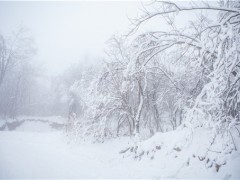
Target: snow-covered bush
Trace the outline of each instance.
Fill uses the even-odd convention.
[[[237,146],[233,134],[239,134],[238,126],[240,122],[239,110],[240,106],[239,100],[240,84],[240,61],[239,57],[240,53],[240,20],[239,22],[240,13],[239,9],[240,3],[229,1],[220,1],[219,6],[212,6],[204,4],[203,6],[194,5],[186,7],[182,7],[172,2],[160,2],[153,3],[154,8],[151,12],[145,9],[145,13],[141,16],[133,21],[134,26],[131,33],[138,29],[144,23],[157,16],[164,16],[173,28],[173,30],[168,32],[154,31],[141,35],[145,41],[142,46],[141,52],[144,52],[145,56],[143,59],[145,65],[154,59],[154,57],[167,53],[176,61],[182,61],[186,67],[190,67],[190,72],[185,70],[185,74],[190,73],[195,80],[188,88],[186,84],[191,82],[191,78],[187,78],[182,81],[180,77],[185,76],[171,76],[171,73],[164,71],[166,76],[170,77],[177,90],[176,94],[179,93],[176,103],[183,107],[184,115],[182,127],[187,127],[193,132],[199,127],[212,129],[212,136],[209,146],[205,151],[206,153],[204,158],[208,159],[209,151],[213,151],[216,141],[221,139],[222,145],[218,148],[218,152],[224,156],[224,152],[230,153],[235,150],[237,150]],[[199,14],[199,20],[191,22],[185,30],[179,29],[175,25],[174,19],[169,15],[187,11],[193,11],[203,10],[219,12],[213,21],[204,16]],[[220,156],[214,160],[219,161]],[[175,107],[172,103],[169,107]],[[172,100],[167,102],[173,102]]]
[[[202,5],[196,5],[181,7],[174,3],[168,2],[155,2],[152,9],[144,9],[145,13],[133,21],[133,27],[130,33],[135,32],[145,22],[158,16],[164,16],[171,28],[168,32],[158,31],[145,32],[132,38],[114,37],[110,39],[106,57],[104,61],[104,66],[99,73],[92,76],[88,71],[77,81],[71,87],[84,105],[84,111],[80,121],[78,130],[87,129],[84,134],[90,134],[101,138],[135,134],[143,138],[147,138],[158,132],[163,132],[176,129],[178,126],[191,128],[202,127],[211,128],[213,133],[213,142],[220,134],[231,139],[226,142],[228,147],[235,145],[231,133],[239,123],[239,94],[240,80],[239,44],[239,2],[221,2],[218,6]],[[199,13],[199,19],[187,23],[186,27],[178,27],[173,15],[185,11],[197,11],[201,10],[218,12],[215,18],[210,19]]]

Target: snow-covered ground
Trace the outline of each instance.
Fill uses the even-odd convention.
[[[132,145],[133,140],[129,138],[121,138],[108,140],[103,143],[93,143],[81,141],[77,143],[69,140],[63,131],[52,128],[45,123],[40,121],[26,121],[12,131],[0,131],[0,178],[74,178],[160,178],[194,178],[240,179],[240,155],[239,151],[234,152],[228,158],[226,165],[221,166],[218,173],[214,167],[207,169],[205,163],[197,158],[197,154],[193,156],[193,152],[201,153],[201,150],[204,146],[201,141],[207,137],[208,131],[198,131],[190,144],[188,144],[184,147],[181,146],[186,132],[182,130],[162,134],[158,134],[149,140],[138,145],[141,150],[147,150],[156,147],[155,152],[152,152],[145,156],[142,156],[141,160],[134,158],[131,153],[118,153],[122,150]],[[180,151],[172,149],[175,148],[186,149]]]

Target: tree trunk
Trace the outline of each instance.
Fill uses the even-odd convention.
[[[138,80],[138,87],[139,91],[138,93],[139,99],[139,103],[136,116],[135,117],[135,134],[139,134],[139,123],[142,110],[143,106],[143,93],[140,80]]]
[[[163,131],[162,126],[160,120],[161,122],[158,109],[156,103],[154,106],[154,110],[155,114],[154,112],[155,116],[156,126],[156,131],[159,132],[159,129],[162,133]]]

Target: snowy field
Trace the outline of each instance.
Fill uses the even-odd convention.
[[[158,134],[149,140],[141,143],[141,149],[147,149],[156,146],[160,146],[151,155],[144,156],[140,159],[135,159],[131,153],[118,153],[134,142],[129,138],[123,138],[108,140],[103,143],[93,143],[81,141],[77,143],[69,140],[62,130],[56,129],[49,125],[49,122],[63,122],[54,117],[44,119],[49,121],[48,122],[40,121],[26,121],[14,130],[6,130],[0,131],[0,178],[4,179],[9,178],[102,178],[176,178],[233,179],[240,179],[240,155],[239,151],[235,152],[228,159],[227,163],[216,172],[215,168],[206,168],[204,161],[199,161],[197,157],[194,158],[192,152],[197,152],[201,153],[201,148],[205,147],[201,144],[201,140],[207,137],[208,131],[197,131],[196,137],[192,139],[192,142],[186,147],[184,151],[179,151],[171,148],[184,143],[180,143],[186,133],[184,130],[162,134]]]
[[[215,179],[226,180],[233,179],[240,180],[240,0],[198,0],[130,1],[116,2],[112,0],[91,2],[84,1],[74,2],[65,0],[64,2],[28,2],[0,1],[0,179],[144,179]]]

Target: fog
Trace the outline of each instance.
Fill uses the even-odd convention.
[[[27,179],[44,178],[65,179],[87,179],[91,178],[124,179],[183,179],[240,179],[240,18],[240,1],[221,0],[217,1],[176,1],[131,2],[116,2],[112,1],[96,2],[75,1],[43,2],[0,2],[0,179],[22,178]]]
[[[16,31],[20,27],[25,27],[29,29],[31,35],[34,39],[37,49],[37,53],[34,58],[46,69],[47,73],[51,75],[56,75],[61,73],[73,63],[80,62],[85,63],[89,63],[89,61],[99,61],[104,54],[104,50],[106,47],[106,42],[113,34],[123,34],[123,32],[127,32],[128,26],[130,23],[128,17],[135,17],[138,12],[138,10],[141,6],[141,2],[113,2],[107,1],[109,2],[0,2],[0,20],[1,24],[0,33],[6,36],[10,36],[12,32]]]
[[[0,20],[1,24],[0,33],[4,40],[8,45],[8,49],[16,49],[17,52],[26,57],[21,60],[17,57],[17,62],[11,62],[13,66],[17,67],[6,70],[5,76],[1,90],[1,111],[3,116],[17,117],[19,115],[39,115],[43,116],[50,115],[60,115],[67,116],[68,112],[69,96],[68,88],[72,86],[75,81],[79,79],[83,71],[92,66],[97,67],[101,64],[106,56],[105,52],[108,47],[107,43],[110,38],[115,35],[122,35],[128,32],[128,28],[130,23],[129,17],[135,17],[138,13],[139,8],[143,6],[141,2],[108,2],[0,2]],[[15,77],[22,77],[23,73],[19,71],[26,72],[24,80],[15,80]],[[19,89],[17,84],[21,84],[20,92],[15,92],[15,89]],[[21,98],[16,97],[18,93],[21,94]],[[20,66],[24,66],[23,70]]]
[[[21,115],[36,115],[40,116],[59,115],[67,117],[72,108],[71,104],[73,100],[76,105],[75,110],[82,117],[86,107],[90,107],[92,102],[88,99],[96,93],[101,93],[96,96],[105,94],[99,91],[97,86],[102,83],[100,80],[107,68],[111,68],[118,60],[125,67],[118,67],[124,69],[122,73],[123,77],[117,79],[126,79],[131,77],[125,77],[125,73],[130,73],[134,68],[131,62],[144,52],[145,44],[151,42],[150,38],[145,40],[141,40],[146,34],[165,31],[168,32],[181,30],[189,31],[189,24],[199,19],[203,16],[208,17],[208,22],[216,18],[217,12],[204,10],[178,14],[170,16],[155,17],[149,18],[148,22],[143,22],[138,25],[137,22],[150,12],[157,11],[158,7],[151,2],[116,2],[112,1],[100,2],[61,2],[0,2],[0,18],[1,26],[0,30],[1,44],[1,57],[0,96],[1,100],[0,105],[1,116],[15,118]],[[182,74],[188,67],[181,64],[177,64],[167,58],[168,49],[162,54],[156,55],[163,59],[158,62],[170,72]],[[117,82],[118,86],[113,90],[109,89],[108,91],[112,91],[121,90],[124,85],[126,80]],[[179,2],[183,6],[190,7],[196,5],[196,2]],[[217,4],[209,1],[209,5],[216,5]],[[198,5],[206,5],[199,1]],[[178,56],[178,52],[174,55],[170,56]],[[88,94],[90,92],[94,93],[92,95]],[[169,115],[169,112],[163,114]],[[160,5],[160,8],[165,7]]]

